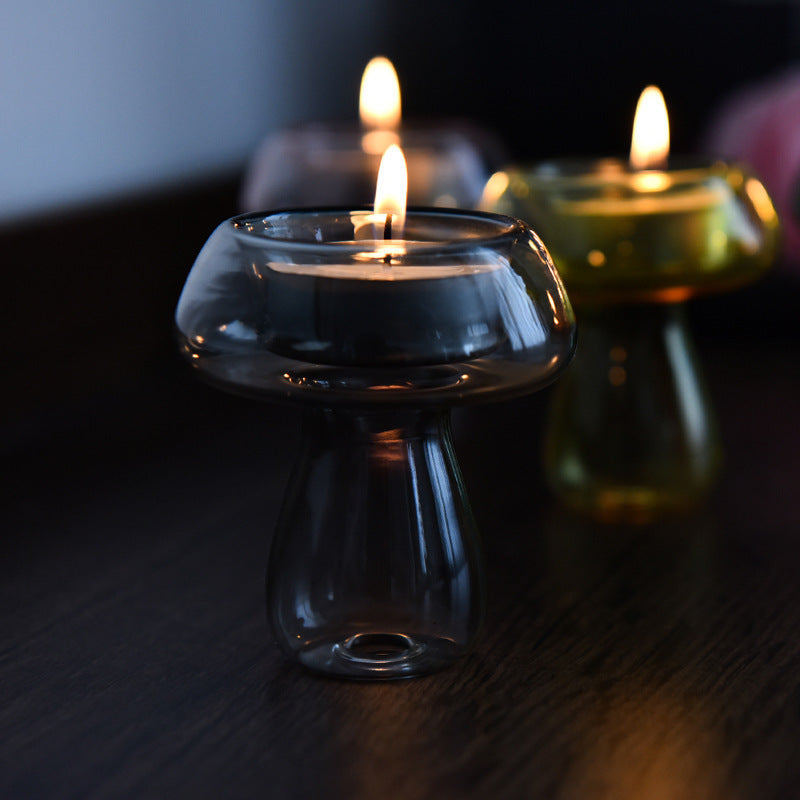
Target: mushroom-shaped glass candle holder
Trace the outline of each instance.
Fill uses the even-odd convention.
[[[608,159],[590,163],[560,162],[499,173],[488,183],[483,205],[527,220],[543,234],[576,308],[580,338],[576,360],[553,394],[545,441],[545,471],[553,490],[569,507],[605,520],[639,522],[694,506],[712,485],[720,462],[720,446],[714,417],[687,327],[684,301],[699,294],[732,289],[758,278],[772,260],[776,248],[777,216],[763,185],[740,167],[719,163],[638,169],[620,161]]]
[[[201,252],[187,280],[176,313],[183,352],[197,371],[220,387],[261,399],[295,404],[306,409],[304,437],[272,542],[267,579],[268,609],[274,635],[288,654],[315,671],[357,678],[392,678],[423,674],[449,664],[471,645],[483,614],[482,567],[478,539],[451,442],[448,419],[450,406],[509,398],[531,392],[555,379],[574,352],[574,320],[563,286],[542,243],[527,226],[515,219],[473,211],[408,210],[402,235],[392,215],[365,210],[303,210],[241,216],[221,223]]]
[[[392,64],[384,57],[371,59],[363,74],[359,102],[360,122],[335,124],[311,123],[273,132],[258,149],[246,173],[241,198],[242,211],[267,208],[361,205],[372,200],[382,155],[390,144],[402,145],[409,174],[408,196],[410,205],[474,208],[488,176],[487,164],[491,150],[497,147],[488,133],[471,125],[441,120],[425,124],[401,123],[401,98],[399,80]]]

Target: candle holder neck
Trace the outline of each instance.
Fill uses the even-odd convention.
[[[324,410],[306,414],[303,444],[276,530],[267,577],[268,604],[273,630],[285,651],[313,670],[355,678],[394,678],[426,673],[449,664],[471,645],[483,614],[483,582],[478,538],[454,454],[447,412],[369,412]]]
[[[579,347],[571,369],[556,387],[552,396],[545,450],[546,475],[555,493],[570,507],[608,521],[641,522],[693,506],[704,496],[717,474],[721,452],[714,415],[688,329],[684,304],[581,306]]]

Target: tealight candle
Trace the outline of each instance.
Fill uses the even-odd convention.
[[[654,86],[642,93],[635,118],[630,163],[610,159],[588,162],[544,163],[528,169],[516,167],[494,175],[487,184],[481,206],[525,218],[542,231],[578,311],[582,342],[573,366],[553,398],[546,445],[546,472],[556,493],[570,506],[606,519],[639,521],[691,506],[701,498],[716,474],[720,454],[713,414],[689,337],[681,301],[701,293],[731,289],[758,278],[772,261],[776,247],[777,215],[762,184],[740,167],[722,163],[669,165],[669,128],[663,96]]]
[[[260,274],[271,284],[266,308],[274,331],[267,344],[273,352],[299,360],[324,364],[380,366],[456,363],[488,353],[502,342],[502,324],[493,293],[487,293],[484,283],[493,279],[500,264],[472,265],[427,268],[424,277],[418,267],[375,265],[373,270],[354,273],[345,266],[313,267],[272,263],[266,266],[269,275]]]
[[[266,296],[266,314],[273,330],[267,342],[272,351],[291,358],[328,364],[359,364],[365,366],[388,366],[398,364],[449,363],[476,357],[501,343],[501,322],[494,292],[487,291],[486,281],[492,281],[501,265],[499,258],[472,254],[461,263],[426,265],[418,259],[409,266],[405,262],[410,249],[419,248],[421,243],[404,238],[407,174],[403,153],[397,145],[390,145],[383,157],[377,183],[374,212],[351,213],[355,240],[339,242],[341,249],[350,246],[356,263],[299,263],[272,260],[252,263],[255,275],[269,286]],[[252,221],[243,225],[253,229]]]
[[[592,162],[570,161],[544,163],[531,168],[512,168],[493,175],[485,188],[481,206],[532,220],[547,233],[549,247],[573,297],[580,303],[632,300],[683,300],[697,294],[739,286],[757,278],[773,260],[777,217],[763,185],[742,167],[718,162],[707,164],[682,162],[666,167],[669,143],[668,124],[663,98],[654,86],[644,92],[637,111],[636,122],[649,112],[656,119],[634,126],[629,164],[610,158]],[[654,89],[660,101],[650,102]]]

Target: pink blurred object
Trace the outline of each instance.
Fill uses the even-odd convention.
[[[800,67],[794,67],[788,71],[738,92],[725,103],[713,119],[704,142],[703,150],[712,155],[743,162],[751,167],[770,193],[783,226],[783,253],[785,260],[800,267],[800,223],[797,218],[796,195],[800,181]]]

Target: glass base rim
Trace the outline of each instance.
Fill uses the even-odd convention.
[[[357,633],[313,641],[293,653],[292,657],[305,667],[316,673],[334,677],[357,680],[392,680],[423,676],[446,668],[465,653],[465,648],[448,638],[394,631],[362,631]]]

